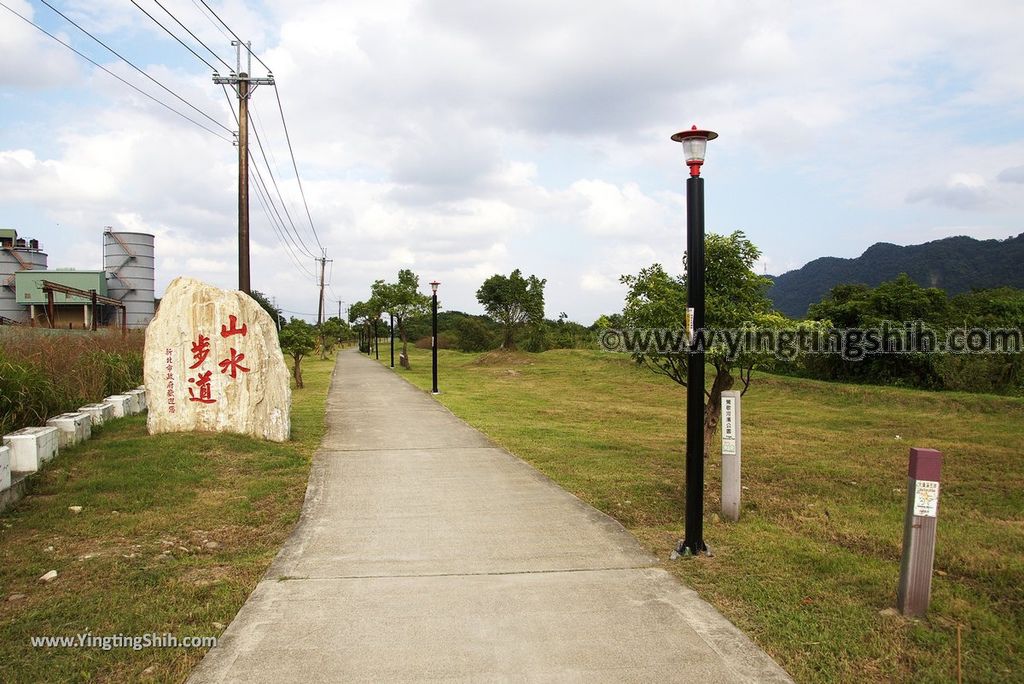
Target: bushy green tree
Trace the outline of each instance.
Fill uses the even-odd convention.
[[[401,269],[396,282],[388,283],[378,279],[371,287],[372,297],[380,311],[394,316],[395,323],[402,345],[401,364],[410,369],[408,353],[409,325],[415,319],[426,315],[430,310],[431,298],[419,292],[419,276],[408,269]]]
[[[301,360],[316,348],[317,342],[316,328],[301,319],[293,318],[287,325],[283,326],[279,334],[279,340],[283,352],[292,356],[294,363],[294,377],[298,388],[304,388],[301,370]]]
[[[547,279],[539,279],[534,275],[524,278],[520,269],[516,269],[508,276],[496,274],[487,279],[476,292],[477,299],[488,314],[502,325],[504,329],[503,349],[515,349],[515,332],[524,325],[541,323],[544,316],[544,289]]]
[[[331,353],[337,345],[342,339],[347,325],[339,317],[331,317],[319,325],[319,342],[321,357],[325,358],[327,354]]]
[[[457,336],[457,346],[459,350],[469,352],[480,352],[492,350],[495,345],[495,337],[484,323],[477,319],[466,316],[459,319],[454,326]]]
[[[706,325],[708,329],[731,330],[751,325],[757,328],[778,328],[784,324],[785,318],[774,311],[765,293],[771,280],[755,273],[753,267],[760,255],[760,250],[738,230],[728,236],[707,234],[705,244],[706,286]],[[687,285],[685,276],[669,275],[660,264],[655,264],[634,275],[623,275],[621,281],[628,289],[622,320],[624,326],[639,329],[686,330]],[[720,417],[721,393],[732,388],[738,376],[745,392],[749,388],[754,368],[771,366],[775,359],[769,354],[746,350],[733,358],[722,343],[706,349],[706,361],[715,368],[711,390],[705,390],[704,423],[705,455],[709,452]],[[637,362],[683,386],[687,385],[688,353],[638,353],[633,356]]]

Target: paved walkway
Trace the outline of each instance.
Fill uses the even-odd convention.
[[[522,461],[504,451],[387,368],[354,352],[341,352],[327,405],[329,431],[314,462],[301,522],[222,638],[193,673],[190,682],[608,681],[789,682],[788,675],[724,618],[661,568],[621,525],[570,495]]]

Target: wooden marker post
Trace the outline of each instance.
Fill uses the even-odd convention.
[[[741,391],[723,391],[721,398],[722,458],[722,488],[721,509],[723,519],[733,522],[738,521],[740,513],[741,491]]]
[[[932,449],[910,448],[907,505],[905,519],[903,545],[897,601],[897,607],[904,616],[920,617],[926,613],[929,603],[934,558],[940,474],[942,457],[941,453]]]

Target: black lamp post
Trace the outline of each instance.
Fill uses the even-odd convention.
[[[687,363],[687,399],[685,535],[677,550],[679,555],[696,555],[708,552],[703,536],[704,440],[705,355],[703,345],[693,347],[692,341]],[[679,132],[672,136],[672,140],[682,143],[686,163],[691,171],[687,182],[687,284],[688,328],[695,332],[705,328],[705,257],[704,185],[699,173],[705,157],[707,141],[717,138],[717,133],[698,129],[695,124],[690,130]]]
[[[437,291],[440,281],[432,281],[430,285],[432,289],[432,394],[439,394],[438,383],[438,351],[437,328]]]
[[[389,314],[390,342],[390,367],[394,369],[394,318],[393,314]]]
[[[379,316],[373,322],[375,359],[379,361],[379,337],[378,330]]]

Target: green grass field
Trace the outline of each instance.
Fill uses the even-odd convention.
[[[598,352],[560,350],[537,354],[466,354],[441,350],[439,368],[440,402],[591,505],[618,519],[674,572],[741,628],[801,682],[878,681],[956,681],[958,624],[962,629],[963,679],[970,682],[1024,682],[1024,400],[990,396],[929,392],[836,384],[759,374],[744,399],[743,512],[738,524],[719,522],[720,458],[717,447],[707,460],[706,536],[714,557],[667,561],[682,532],[685,390],[622,357]],[[928,618],[917,621],[879,613],[895,604],[901,549],[908,447],[933,447],[945,453],[932,603]],[[430,389],[430,350],[412,350],[413,371],[395,370],[421,388]]]
[[[30,495],[0,516],[0,680],[5,682],[126,681],[182,681],[207,649],[131,649],[31,648],[31,636],[174,634],[178,636],[218,636],[241,607],[298,519],[305,491],[310,462],[324,432],[324,406],[334,361],[309,358],[303,362],[305,389],[293,392],[293,441],[281,445],[233,435],[185,434],[147,435],[144,415],[118,420],[99,429],[93,440],[62,452],[33,482]],[[51,569],[60,574],[51,584],[40,583],[37,579]],[[83,506],[81,514],[72,514],[68,506]]]

